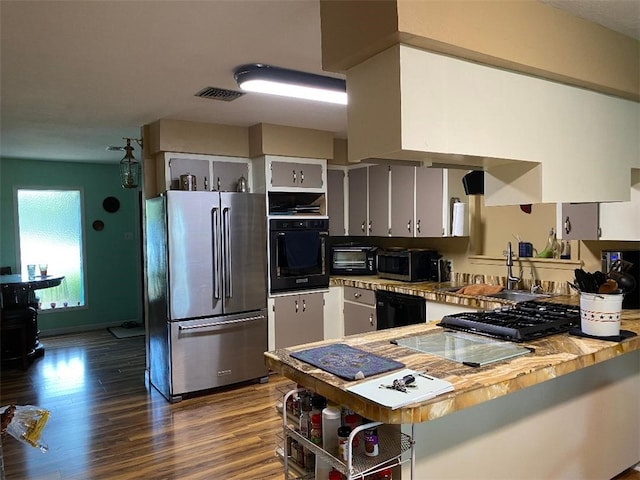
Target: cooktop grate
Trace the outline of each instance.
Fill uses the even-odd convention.
[[[567,305],[536,301],[529,301],[496,310],[459,313],[445,316],[438,325],[449,329],[463,331],[485,335],[506,340],[520,342],[529,341],[549,335],[566,332],[571,328],[580,324],[580,311],[578,306]]]

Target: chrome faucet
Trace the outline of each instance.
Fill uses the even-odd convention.
[[[522,273],[522,269],[520,272],[520,277],[514,276],[512,271],[513,261],[513,256],[512,245],[510,240],[507,245],[506,255],[507,277],[507,290],[513,290],[516,285],[521,281]]]

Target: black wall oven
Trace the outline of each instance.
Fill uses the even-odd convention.
[[[299,219],[293,218],[281,219],[269,219],[269,256],[270,288],[271,293],[318,288],[328,288],[329,282],[329,270],[327,262],[329,220],[325,218],[319,219]]]

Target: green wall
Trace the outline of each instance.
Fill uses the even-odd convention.
[[[140,192],[136,190],[125,190],[120,186],[118,164],[102,164],[71,162],[58,162],[10,159],[1,158],[0,166],[0,265],[9,266],[16,272],[20,270],[16,239],[15,189],[29,187],[60,188],[64,187],[79,188],[83,193],[83,204],[85,247],[85,262],[87,281],[84,308],[41,311],[37,320],[42,336],[121,325],[124,321],[136,321],[143,324],[141,279],[140,214]],[[102,206],[103,199],[114,195],[120,202],[120,209],[114,213],[107,213]],[[92,227],[93,220],[101,220],[105,223],[103,231],[95,231]]]

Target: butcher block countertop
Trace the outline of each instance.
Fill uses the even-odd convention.
[[[533,349],[532,353],[479,367],[470,366],[392,344],[390,340],[442,331],[435,320],[422,324],[345,337],[338,340],[328,340],[265,352],[265,362],[270,369],[371,420],[391,424],[407,424],[424,422],[442,417],[455,412],[629,353],[640,350],[640,310],[623,310],[621,328],[639,334],[619,342],[613,342],[574,336],[567,333],[553,335],[530,342],[519,344]],[[356,382],[342,379],[309,364],[291,357],[290,353],[332,343],[345,343],[356,348],[402,362],[407,368],[422,372],[451,382],[454,387],[453,391],[428,400],[394,409],[387,408],[345,390]],[[553,301],[577,302],[577,296],[563,298],[554,296]]]

